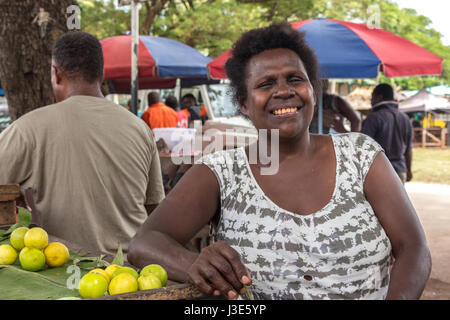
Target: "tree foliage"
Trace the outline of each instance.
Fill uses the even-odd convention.
[[[296,21],[320,17],[363,23],[379,22],[382,28],[405,38],[444,58],[443,76],[437,77],[424,77],[396,78],[395,81],[405,89],[414,89],[437,84],[443,81],[450,84],[450,46],[446,46],[441,42],[442,35],[431,27],[432,20],[412,9],[401,9],[391,0],[199,0],[150,0],[143,4],[140,13],[141,34],[151,34],[171,38],[187,44],[212,57],[216,57],[231,47],[233,43],[243,32],[256,27],[266,26],[273,21]],[[117,6],[117,0],[79,0],[82,10],[82,25],[84,30],[92,33],[101,38],[130,32],[130,14],[127,8]],[[374,10],[379,10],[379,19],[373,22]],[[391,82],[382,75],[381,80]]]

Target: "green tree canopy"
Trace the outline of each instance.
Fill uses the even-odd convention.
[[[444,59],[442,76],[396,78],[394,82],[406,89],[416,89],[437,84],[443,81],[450,85],[450,46],[446,46],[441,42],[442,35],[431,27],[432,20],[412,9],[401,9],[391,0],[226,0],[150,0],[140,9],[141,34],[151,34],[170,38],[187,44],[214,58],[230,48],[242,33],[253,28],[265,26],[274,21],[297,21],[311,18],[324,17],[361,23],[379,22],[381,28],[403,37],[438,55]],[[93,34],[100,38],[122,34],[130,31],[130,13],[127,7],[117,7],[117,0],[79,0],[82,10],[82,26],[84,30]],[[372,19],[378,9],[379,15],[378,19]],[[157,13],[154,20],[150,19],[156,9]],[[390,81],[381,75],[381,81]],[[150,28],[147,21],[153,21]]]

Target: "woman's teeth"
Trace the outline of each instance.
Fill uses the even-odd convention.
[[[295,107],[290,107],[286,108],[283,108],[274,110],[273,113],[273,114],[277,115],[281,115],[289,113],[293,113],[297,111],[297,108]]]

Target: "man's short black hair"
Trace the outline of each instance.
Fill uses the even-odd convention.
[[[102,46],[96,37],[88,33],[80,31],[73,31],[61,35],[57,40],[52,51],[52,58],[56,64],[69,79],[81,78],[90,83],[103,80],[103,72],[104,64]]]
[[[165,100],[165,104],[170,107],[176,110],[178,106],[178,102],[177,98],[173,95],[168,95]]]
[[[196,98],[192,93],[188,93],[184,95],[181,100],[182,101],[186,98],[192,98],[196,103]]]
[[[274,23],[267,27],[250,30],[242,35],[240,39],[234,43],[232,50],[232,56],[226,61],[225,68],[227,75],[231,82],[231,86],[235,101],[239,104],[247,98],[247,92],[245,83],[246,75],[246,67],[249,60],[254,56],[266,50],[284,48],[292,50],[299,56],[303,63],[314,92],[316,99],[320,88],[320,81],[318,60],[314,52],[306,42],[304,33],[294,29],[288,22],[281,22],[279,23]]]
[[[384,102],[385,101],[390,101],[394,100],[394,92],[392,86],[388,85],[390,84],[383,83],[378,85],[374,88],[372,95],[375,97],[376,96],[381,96]]]

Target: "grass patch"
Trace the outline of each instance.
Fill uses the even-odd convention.
[[[434,183],[450,185],[450,148],[443,149],[433,148],[413,148],[413,159],[412,164],[413,180],[411,181],[417,182]]]

